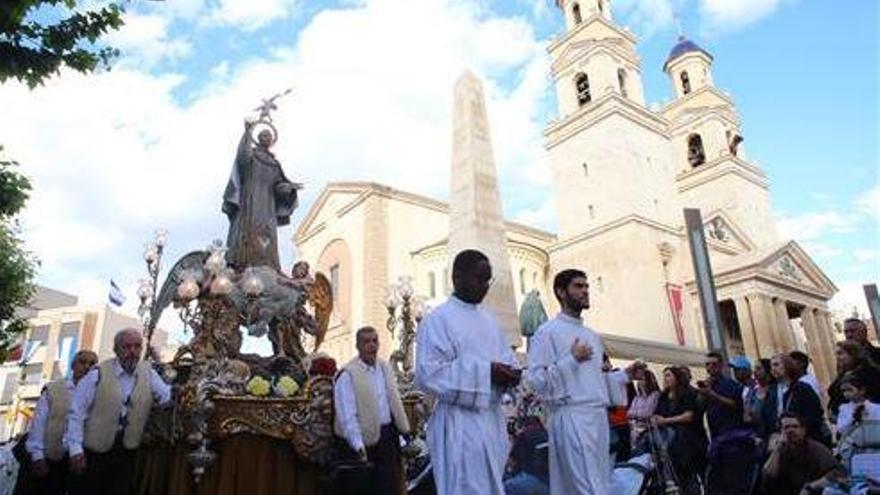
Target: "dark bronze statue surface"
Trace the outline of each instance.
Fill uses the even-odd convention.
[[[275,133],[267,128],[260,132],[255,143],[251,133],[261,124],[272,126],[270,121],[262,120],[256,122],[246,121],[233,169],[224,194],[222,210],[227,216],[230,222],[227,240],[227,263],[238,270],[248,267],[267,266],[280,271],[277,230],[279,226],[287,225],[298,203],[298,189],[302,186],[287,179],[278,160],[270,150],[276,139]]]

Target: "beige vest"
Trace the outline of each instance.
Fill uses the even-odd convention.
[[[363,440],[366,446],[372,446],[379,442],[381,426],[378,417],[378,407],[372,383],[366,370],[366,366],[359,358],[355,358],[344,366],[343,370],[351,374],[356,402],[358,422],[360,427]],[[385,379],[386,391],[392,418],[399,431],[405,433],[410,431],[409,423],[398,390],[394,374],[388,362],[377,358],[376,364],[382,372]],[[338,436],[344,437],[344,430],[338,415],[335,422],[335,431]]]
[[[94,452],[103,453],[109,451],[113,446],[120,422],[120,405],[125,401],[113,367],[114,358],[101,363],[99,369],[99,378],[94,403],[85,422],[84,443],[85,447]],[[135,384],[126,408],[126,425],[123,435],[123,445],[128,449],[135,449],[140,445],[141,437],[152,406],[152,394],[150,378],[150,364],[142,360],[137,366],[135,372]]]
[[[48,419],[44,435],[44,452],[47,459],[54,461],[60,461],[66,454],[62,441],[67,428],[68,412],[73,393],[68,389],[66,380],[52,381],[45,386],[49,404]]]

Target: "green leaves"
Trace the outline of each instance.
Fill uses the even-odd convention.
[[[123,7],[114,1],[103,7],[82,7],[92,2],[69,0],[3,0],[0,10],[0,84],[11,78],[26,82],[30,88],[43,84],[46,79],[59,72],[60,66],[66,66],[83,73],[90,73],[100,66],[108,68],[110,63],[118,54],[118,50],[100,46],[100,38],[110,31],[119,29],[124,23],[122,19]]]
[[[0,158],[0,355],[14,342],[14,338],[26,329],[26,321],[16,315],[16,310],[27,305],[35,291],[33,283],[38,262],[32,254],[25,249],[23,242],[19,237],[20,229],[14,217],[24,206],[28,198],[31,187],[29,180],[14,169],[19,165],[16,161]]]
[[[18,173],[14,170],[18,165],[17,161],[0,158],[0,221],[4,222],[21,210],[28,198],[31,187],[29,180],[24,176]],[[0,145],[0,153],[4,148]]]

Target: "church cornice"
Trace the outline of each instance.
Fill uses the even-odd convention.
[[[635,45],[639,42],[636,36],[627,30],[619,27],[602,16],[598,14],[593,14],[576,27],[558,36],[551,41],[547,48],[548,53],[551,53],[566,43],[570,42],[574,38],[583,31],[588,29],[594,23],[599,23],[610,29],[620,36]]]
[[[380,183],[363,181],[365,182],[336,182],[328,183],[316,200],[312,204],[293,236],[297,243],[304,242],[315,235],[318,231],[324,228],[324,223],[315,225],[318,216],[325,207],[331,195],[335,193],[342,193],[355,194],[355,198],[338,208],[334,213],[337,218],[341,217],[362,204],[371,197],[379,197],[410,204],[449,215],[449,205],[445,202],[422,195],[397,189]],[[506,228],[509,232],[514,232],[549,244],[555,242],[556,238],[554,234],[540,229],[515,222],[505,220]]]
[[[568,45],[562,53],[551,62],[551,73],[555,78],[563,77],[565,72],[570,70],[575,71],[579,68],[590,58],[600,53],[604,53],[612,57],[621,58],[629,64],[627,68],[641,73],[641,60],[632,50],[622,44],[621,40],[607,39],[591,39],[576,41]]]
[[[684,192],[728,175],[736,175],[764,189],[769,189],[769,181],[763,171],[734,155],[727,154],[705,164],[681,173],[676,178],[678,192]]]
[[[674,99],[660,108],[659,113],[666,118],[671,118],[669,115],[677,111],[682,111],[696,100],[703,96],[708,95],[722,100],[722,104],[726,104],[735,112],[736,105],[731,97],[713,86],[706,86],[681,97]]]
[[[837,287],[800,246],[796,241],[791,240],[763,250],[731,259],[713,268],[713,276],[719,288],[728,288],[735,285],[753,282],[761,282],[777,288],[820,300],[827,301],[838,291]],[[791,272],[801,271],[802,277],[787,275],[785,271],[778,268],[784,257],[796,268],[791,268]],[[695,290],[695,284],[693,278],[685,283],[689,289]],[[790,300],[797,301],[796,297],[786,297]]]
[[[648,227],[658,232],[676,237],[681,240],[685,240],[687,235],[683,225],[674,226],[653,220],[637,214],[630,214],[616,219],[550,245],[547,249],[548,253],[560,251],[579,243],[589,241],[631,224],[637,224]],[[743,250],[720,241],[706,237],[706,242],[711,251],[734,256],[744,254]]]
[[[629,119],[633,122],[668,139],[668,121],[638,104],[614,92],[611,92],[584,106],[573,113],[560,120],[550,122],[545,129],[544,135],[547,140],[544,147],[548,150],[555,146],[576,135],[581,131],[613,115],[619,115]]]
[[[620,228],[632,223],[642,224],[662,232],[673,235],[680,235],[681,229],[650,219],[637,214],[631,214],[616,219],[550,245],[547,249],[548,253],[559,251],[581,242],[600,236],[606,233]]]
[[[683,133],[687,133],[691,131],[690,127],[696,127],[712,120],[719,120],[728,124],[737,129],[741,127],[741,122],[735,112],[727,106],[718,106],[716,107],[707,107],[695,108],[684,111],[679,114],[673,119],[669,119],[670,125],[669,132],[672,137]]]
[[[547,251],[539,246],[518,240],[514,239],[508,234],[506,238],[507,249],[511,258],[526,261],[531,261],[546,265],[549,261],[549,256]],[[410,252],[410,256],[426,259],[436,259],[442,257],[449,258],[448,245],[448,236],[444,238],[415,250]]]

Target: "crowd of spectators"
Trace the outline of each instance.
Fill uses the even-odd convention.
[[[629,406],[609,408],[609,427],[612,433],[611,451],[618,463],[649,452],[655,459],[655,478],[664,476],[674,483],[682,495],[714,494],[721,495],[779,495],[880,493],[880,350],[869,342],[864,321],[849,318],[844,324],[846,340],[836,343],[837,373],[829,387],[824,390],[810,368],[811,358],[800,350],[753,361],[744,356],[731,357],[728,372],[719,353],[706,354],[704,378],[693,380],[690,368],[672,365],[663,369],[659,379],[649,368],[639,373],[629,388]],[[543,443],[538,424],[530,424],[524,447]],[[529,482],[540,481],[544,476],[542,464],[531,461]],[[519,449],[516,454],[518,464],[527,465],[526,459],[536,451]]]

